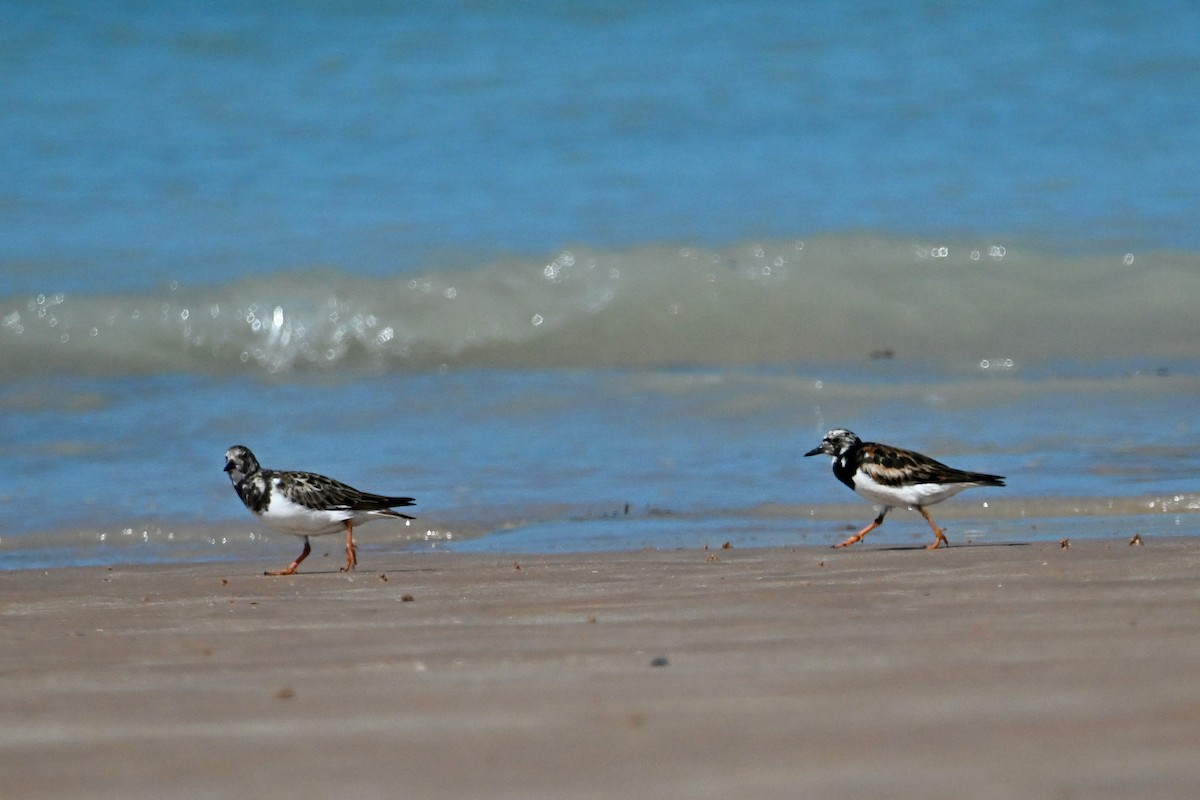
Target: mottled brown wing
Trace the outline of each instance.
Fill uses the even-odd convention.
[[[412,497],[391,497],[362,492],[339,481],[314,473],[288,472],[278,474],[282,489],[292,501],[311,509],[368,511],[388,509],[395,506],[407,506],[415,503]]]
[[[956,483],[976,483],[987,485],[1003,486],[1004,476],[964,471],[953,468],[920,453],[877,443],[865,443],[859,450],[859,468],[879,484],[889,486],[919,483],[947,484]]]

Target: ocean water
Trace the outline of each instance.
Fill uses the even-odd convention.
[[[408,527],[378,522],[358,532],[365,563],[385,552],[441,548],[506,552],[835,543],[874,513],[831,477],[827,460],[800,458],[832,426],[923,451],[958,466],[1008,475],[1008,488],[973,490],[934,509],[953,542],[1195,534],[1200,526],[1200,227],[1196,226],[1200,103],[1190,83],[1200,63],[1200,11],[1182,3],[1062,7],[1009,0],[990,4],[746,3],[410,4],[388,9],[354,4],[0,3],[0,513],[0,569],[201,559],[285,563],[297,542],[261,528],[241,507],[221,470],[228,445],[248,444],[267,466],[321,471],[368,490],[416,496],[418,519]],[[930,534],[920,516],[898,509],[871,539],[882,545],[923,544]]]

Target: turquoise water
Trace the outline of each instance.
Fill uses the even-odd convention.
[[[0,567],[174,559],[291,557],[294,539],[260,534],[219,471],[226,446],[249,444],[269,467],[319,470],[371,490],[416,495],[421,519],[409,529],[365,528],[363,547],[568,549],[833,542],[872,513],[804,452],[834,425],[1010,478],[1008,490],[968,493],[939,507],[949,526],[983,540],[1110,532],[1103,510],[1159,533],[1192,532],[1197,490],[1200,240],[1194,218],[1200,103],[1190,85],[1200,57],[1200,13],[1186,4],[1065,8],[1027,4],[875,6],[755,2],[732,4],[474,4],[464,11],[426,2],[367,12],[355,4],[0,4],[0,138]],[[877,535],[884,544],[923,536],[921,518],[898,511]]]

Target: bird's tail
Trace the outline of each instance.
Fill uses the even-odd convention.
[[[415,520],[415,517],[395,511],[389,508],[372,510],[373,515],[386,517],[399,518],[410,520]]]
[[[1005,476],[994,475],[990,474],[972,472],[967,474],[972,482],[985,486],[1005,487]]]
[[[394,507],[410,506],[416,504],[413,497],[396,497],[362,493],[351,506],[352,510],[359,511],[384,511]]]

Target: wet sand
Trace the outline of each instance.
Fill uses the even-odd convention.
[[[1154,539],[1130,547],[1124,535],[1107,542],[959,546],[945,550],[804,548],[660,551],[554,556],[368,553],[352,576],[328,570],[338,554],[303,565],[314,571],[277,579],[256,574],[278,554],[264,552],[263,563],[0,573],[0,770],[5,798],[201,798],[220,797],[657,798],[1193,798],[1200,786],[1200,538]]]

